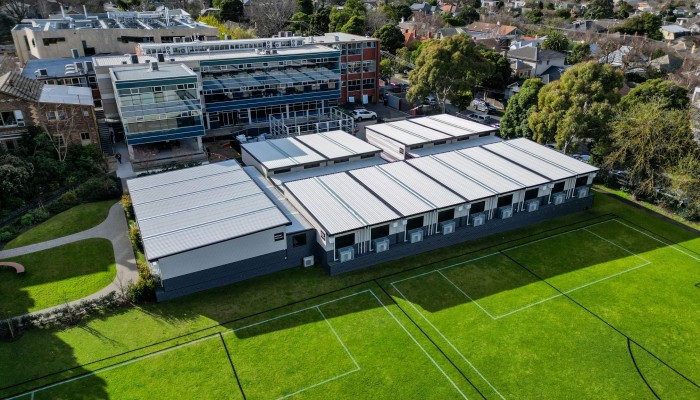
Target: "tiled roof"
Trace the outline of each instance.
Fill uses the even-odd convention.
[[[24,77],[18,73],[14,72],[8,72],[0,77],[0,93],[19,98],[28,101],[38,101],[41,95],[42,88],[43,84],[34,79]]]

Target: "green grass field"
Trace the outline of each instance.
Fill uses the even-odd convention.
[[[115,279],[116,269],[113,250],[110,241],[103,239],[87,239],[42,251],[0,261],[11,261],[20,263],[25,267],[26,273],[17,275],[12,269],[4,268],[0,269],[0,314],[19,315],[78,299],[94,293],[105,287]]]
[[[583,398],[676,399],[700,398],[700,353],[697,349],[700,321],[700,238],[692,233],[600,194],[593,212],[582,213],[497,237],[479,240],[340,277],[329,277],[319,270],[293,270],[164,303],[103,316],[62,331],[29,331],[17,342],[0,344],[0,397],[37,398],[158,398],[307,399],[517,399]],[[11,364],[10,360],[33,359],[32,363]]]
[[[106,219],[110,209],[115,203],[114,199],[106,201],[82,204],[60,213],[40,224],[28,230],[9,242],[4,247],[6,250],[46,241],[69,235],[86,230],[98,225]]]

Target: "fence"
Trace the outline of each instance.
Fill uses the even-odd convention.
[[[27,212],[38,207],[40,202],[44,204],[48,203],[57,199],[63,194],[69,190],[69,188],[65,187],[43,196],[42,200],[33,202],[23,207],[12,212],[6,216],[0,219],[0,229],[1,229],[12,223],[23,215]]]

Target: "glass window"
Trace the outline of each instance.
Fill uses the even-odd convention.
[[[85,132],[80,134],[81,138],[81,140],[90,140],[90,134],[89,132]]]

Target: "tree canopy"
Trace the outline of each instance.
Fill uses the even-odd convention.
[[[487,70],[482,82],[482,86],[491,89],[503,90],[508,83],[512,72],[510,63],[500,52],[487,48],[483,46],[479,46],[479,51],[486,61],[490,62],[490,66]]]
[[[343,32],[361,34],[364,29],[364,20],[367,12],[362,0],[347,0],[342,8],[334,7],[330,13],[329,19],[330,19],[329,27],[330,31],[339,31]]]
[[[648,103],[654,101],[658,102],[659,106],[670,109],[676,109],[687,110],[690,102],[687,89],[677,85],[674,82],[659,78],[645,81],[633,89],[621,99],[620,105],[623,110],[629,109],[637,103]]]
[[[545,85],[540,78],[533,78],[525,80],[519,92],[509,99],[503,118],[501,119],[500,132],[501,137],[507,138],[524,137],[532,137],[532,132],[528,124],[528,118],[532,112],[536,109],[539,91]]]
[[[219,5],[220,10],[219,14],[221,22],[227,21],[238,22],[242,22],[244,19],[244,8],[243,4],[241,0],[220,0]]]
[[[588,5],[586,13],[586,18],[600,19],[613,17],[614,11],[614,4],[613,0],[591,0]]]
[[[638,16],[633,16],[625,20],[619,25],[614,28],[615,32],[625,33],[631,35],[646,35],[649,39],[658,40],[662,40],[662,35],[660,31],[662,20],[660,16],[650,13],[645,12]]]
[[[307,15],[311,15],[314,13],[314,9],[313,0],[298,0],[297,7],[297,12],[303,13]]]
[[[562,52],[568,50],[569,46],[569,40],[559,31],[554,30],[549,33],[545,39],[542,44],[542,48]]]
[[[401,3],[393,5],[389,4],[382,6],[382,10],[388,18],[392,21],[396,23],[400,22],[402,18],[405,20],[409,20],[413,15],[412,11],[409,5],[405,3]]]
[[[667,185],[665,172],[675,168],[680,160],[698,157],[698,146],[693,137],[690,127],[688,111],[668,108],[659,101],[654,100],[650,102],[636,102],[628,109],[620,111],[613,122],[610,136],[611,150],[605,159],[604,166],[613,169],[625,169],[628,173],[628,180],[637,195],[649,196],[655,194],[655,188]]]
[[[586,138],[598,139],[605,131],[612,117],[614,108],[620,100],[619,90],[622,86],[623,80],[623,74],[606,64],[600,64],[596,62],[579,63],[567,70],[560,79],[545,86],[539,92],[537,109],[532,112],[528,120],[529,126],[533,133],[533,139],[541,143],[556,141],[559,148],[566,150],[569,145]]]
[[[573,46],[566,58],[566,64],[573,65],[587,60],[590,55],[591,51],[589,44],[584,42],[576,42]]]
[[[405,38],[401,30],[393,24],[387,23],[377,30],[372,36],[375,38],[379,38],[381,42],[381,48],[395,54],[397,49],[404,46],[404,42]]]
[[[429,94],[434,94],[444,110],[445,100],[449,100],[457,108],[466,108],[472,100],[475,87],[484,79],[484,71],[490,67],[489,63],[481,54],[474,41],[468,39],[461,36],[452,36],[439,41],[432,41],[424,46],[415,63],[417,67],[409,73],[409,80],[412,85],[407,94],[409,101],[414,102],[420,101]]]

